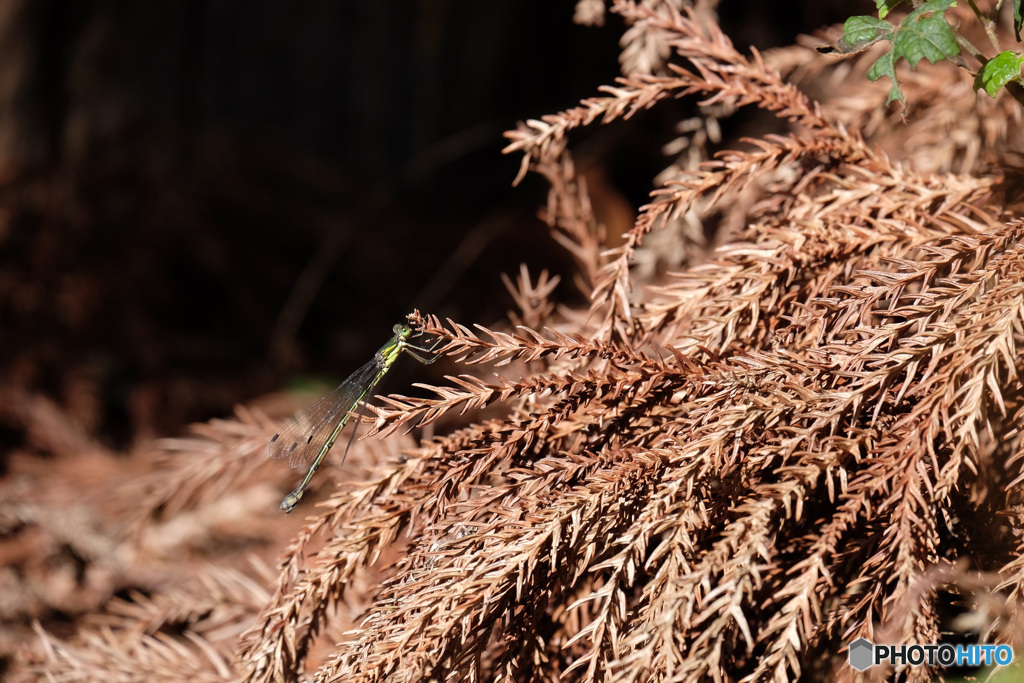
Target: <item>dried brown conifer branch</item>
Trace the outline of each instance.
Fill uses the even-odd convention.
[[[696,71],[675,68],[669,77],[628,77],[608,96],[517,131],[509,150],[525,151],[525,166],[553,180],[551,219],[594,288],[592,314],[604,311],[596,335],[490,332],[486,341],[463,326],[415,317],[421,332],[444,340],[443,352],[465,364],[547,361],[546,373],[488,383],[464,376],[429,400],[391,396],[376,410],[376,429],[386,431],[502,400],[531,398],[508,424],[483,427],[457,450],[434,450],[437,481],[381,515],[413,524],[411,509],[428,520],[383,588],[364,628],[319,672],[322,680],[418,679],[456,670],[478,678],[496,674],[639,680],[692,676],[729,679],[728,670],[785,681],[804,673],[807,647],[829,647],[870,627],[874,615],[895,625],[898,610],[912,598],[921,617],[906,623],[901,638],[934,638],[939,630],[933,592],[917,592],[922,572],[956,551],[945,541],[935,509],[965,506],[957,491],[969,486],[979,468],[996,466],[996,449],[981,447],[977,429],[995,430],[1003,406],[1019,402],[1013,344],[1022,327],[1016,316],[1019,225],[1002,226],[977,207],[991,195],[993,179],[924,176],[907,172],[828,119],[759,60],[740,57],[724,37],[691,16],[652,14],[629,3],[617,3],[616,10],[661,31]],[[669,97],[698,92],[764,107],[796,120],[806,132],[755,141],[755,151],[724,154],[712,168],[673,180],[644,211],[628,239],[596,277],[593,238],[598,233],[565,147],[568,130],[629,115]],[[711,264],[690,270],[636,308],[639,334],[622,325],[634,318],[629,266],[643,236],[660,221],[734,197],[755,179],[776,194],[754,205],[749,228]],[[569,518],[580,533],[604,527],[591,515],[596,501],[577,497],[627,462],[641,462],[644,453],[657,454],[658,473],[625,501],[636,513],[613,519],[615,537],[592,536],[587,551],[559,531]],[[533,632],[550,617],[537,595],[563,601],[552,640],[528,646],[501,645],[482,626],[499,622],[506,633]],[[342,539],[323,554],[327,567],[343,562],[354,550]],[[668,361],[639,350],[638,342],[670,346],[675,353]],[[899,521],[887,532],[873,526],[880,513]],[[872,586],[853,595],[837,576]],[[542,559],[560,547],[562,566]],[[782,168],[796,169],[790,180],[771,177]],[[330,586],[329,568],[314,579]]]
[[[493,363],[500,366],[515,360],[530,362],[543,358],[557,359],[567,355],[573,358],[588,357],[598,357],[622,365],[650,363],[651,359],[629,348],[602,340],[589,339],[579,334],[566,335],[554,329],[546,329],[543,334],[520,325],[518,334],[511,334],[490,330],[479,325],[475,326],[492,338],[491,342],[482,339],[465,327],[451,321],[449,330],[434,316],[423,317],[419,312],[413,312],[409,317],[410,322],[421,332],[446,343],[438,349],[438,353],[449,355],[466,364]]]
[[[165,517],[173,516],[184,508],[217,498],[238,485],[266,475],[266,447],[268,436],[275,432],[278,424],[261,413],[239,406],[236,410],[236,420],[216,420],[192,426],[193,437],[161,440],[155,443],[152,456],[161,466],[159,471],[133,482],[131,492],[126,495],[136,506],[140,499],[145,507],[143,519],[158,512]]]
[[[807,199],[780,212],[773,208],[771,215],[762,214],[743,236],[749,242],[732,245],[720,251],[715,260],[673,277],[670,284],[653,290],[654,296],[640,304],[638,319],[643,328],[660,339],[678,338],[678,326],[685,325],[692,344],[723,350],[742,326],[750,326],[743,335],[749,340],[752,335],[778,343],[779,317],[806,318],[802,303],[828,293],[833,299],[847,291],[842,284],[851,266],[864,271],[881,271],[889,268],[904,251],[922,241],[960,232],[965,228],[979,231],[992,224],[991,219],[979,224],[969,217],[973,204],[988,195],[989,183],[975,183],[973,188],[956,189],[954,178],[945,192],[936,188],[909,188],[877,187],[878,193],[869,193],[870,181],[878,177],[860,173],[857,195],[839,188],[852,185],[852,179],[844,180],[821,199]],[[784,339],[789,346],[802,346],[815,341],[791,336]],[[774,224],[788,214],[799,216],[798,222]],[[814,331],[824,326],[809,320],[803,322]],[[831,335],[843,328],[830,324],[825,327]],[[791,294],[780,298],[780,288],[788,287]],[[933,212],[936,203],[943,207],[941,212]],[[855,321],[852,310],[846,317]],[[849,290],[862,291],[858,285]]]
[[[843,648],[857,635],[900,642],[941,640],[950,628],[941,615],[955,607],[945,590],[991,603],[973,616],[984,634],[1020,640],[1024,391],[1019,350],[1024,338],[1024,227],[1003,202],[1010,192],[989,169],[942,175],[910,171],[898,149],[885,154],[780,77],[758,53],[745,57],[710,20],[653,1],[613,5],[631,24],[625,64],[648,64],[580,107],[519,127],[509,147],[553,185],[545,218],[575,261],[589,311],[554,307],[552,279],[532,281],[524,267],[514,291],[524,325],[474,328],[414,312],[410,323],[460,370],[421,395],[376,397],[367,410],[373,436],[430,425],[454,431],[363,460],[369,474],[340,473],[338,489],[287,546],[271,596],[261,603],[252,592],[223,591],[252,621],[236,652],[200,629],[176,640],[169,633],[187,617],[173,609],[176,599],[205,611],[220,602],[170,588],[109,603],[103,623],[120,632],[146,624],[156,635],[110,638],[93,626],[71,646],[46,639],[56,670],[136,659],[199,678],[233,667],[248,681],[291,680],[308,671],[320,681],[532,680],[647,681],[830,680],[849,672]],[[677,171],[640,212],[624,243],[607,250],[566,135],[690,95],[767,109],[793,124],[791,133],[756,138],[697,170]],[[169,443],[170,485],[149,493],[150,509],[187,511],[238,479],[265,425],[242,413],[237,421],[211,425],[205,439]],[[737,221],[705,262],[690,267],[684,257],[660,280],[634,266],[647,234],[692,211],[702,221],[728,203]],[[662,71],[644,45],[669,46],[682,65]],[[923,667],[910,674],[936,677],[941,671]]]
[[[394,500],[403,487],[414,486],[423,461],[416,459],[384,469],[364,483],[348,485],[328,503],[327,512],[310,521],[287,549],[280,563],[281,572],[272,598],[262,611],[254,627],[243,635],[239,659],[243,662],[248,680],[275,680],[286,678],[306,656],[314,638],[321,632],[329,608],[342,598],[344,588],[355,573],[376,562],[382,550],[394,542],[400,532],[409,522],[411,507],[397,513],[391,508],[381,509],[381,501]],[[311,540],[343,525],[352,528],[352,533],[344,534],[312,557],[312,567],[306,556]]]
[[[39,635],[53,668],[51,679],[64,683],[94,681],[102,674],[106,680],[172,682],[187,680],[203,683],[226,683],[236,679],[228,660],[216,649],[192,633],[186,633],[183,644],[177,639],[161,634],[153,636],[142,633],[98,629],[85,632],[80,646],[70,646],[55,640],[43,631]]]
[[[381,548],[394,541],[398,532],[415,516],[429,520],[444,514],[464,489],[501,470],[516,451],[526,452],[535,439],[541,439],[592,400],[615,403],[625,389],[670,374],[662,363],[638,354],[613,353],[607,343],[590,343],[583,339],[556,335],[563,342],[560,347],[531,331],[528,337],[487,333],[500,343],[487,343],[458,325],[452,333],[434,320],[422,328],[429,334],[451,340],[444,348],[451,353],[469,354],[471,363],[481,359],[507,358],[508,353],[596,354],[649,365],[647,373],[610,370],[611,374],[601,375],[592,370],[586,376],[570,373],[563,377],[536,377],[515,384],[503,379],[501,393],[476,381],[462,381],[467,391],[441,389],[442,399],[410,399],[393,396],[383,398],[389,408],[371,408],[378,416],[377,427],[389,430],[414,421],[428,421],[475,400],[480,405],[512,393],[547,391],[567,395],[547,413],[533,413],[518,424],[502,424],[487,431],[475,430],[474,438],[494,443],[494,448],[479,450],[474,461],[448,462],[445,471],[426,470],[424,458],[437,458],[442,452],[466,452],[467,444],[443,439],[415,459],[360,488],[350,489],[343,499],[332,500],[334,511],[324,516],[334,528],[341,521],[358,524],[355,535],[344,535],[317,552],[315,568],[299,569],[301,550],[323,524],[319,521],[304,532],[299,543],[290,550],[285,561],[287,578],[278,585],[273,608],[263,613],[261,631],[250,634],[250,643],[241,657],[254,662],[249,670],[258,677],[280,675],[302,657],[329,604],[342,598],[339,588],[358,569],[374,562]],[[304,610],[312,608],[312,616],[293,650],[278,646],[267,650],[267,640],[281,633],[280,624],[303,620]],[[542,491],[566,479],[547,468],[531,487]],[[411,498],[398,493],[397,479],[407,489],[417,490],[417,482],[409,474],[415,470],[422,494]],[[378,511],[368,516],[355,512],[382,498],[391,501],[385,505],[377,503]],[[522,490],[522,482],[512,490]]]
[[[521,264],[520,273],[515,284],[502,272],[502,280],[509,292],[513,297],[519,309],[519,313],[509,311],[509,318],[516,326],[537,327],[549,320],[551,315],[554,311],[554,305],[549,298],[561,280],[558,276],[551,277],[546,270],[542,271],[535,286],[532,282],[526,264]]]
[[[544,177],[551,184],[547,205],[541,216],[550,227],[553,238],[572,255],[579,269],[574,281],[580,291],[589,298],[592,294],[593,284],[606,260],[603,254],[606,234],[604,227],[598,223],[592,209],[586,183],[577,173],[571,154],[566,150],[553,159],[546,156],[534,161],[532,169]]]
[[[353,642],[320,672],[320,680],[341,680],[340,671],[345,670],[344,680],[380,680],[389,677],[404,678],[456,669],[475,675],[476,662],[489,637],[486,625],[509,618],[522,607],[531,613],[530,596],[543,596],[560,579],[570,583],[587,569],[594,549],[615,537],[629,518],[631,508],[642,501],[660,469],[660,458],[635,456],[609,469],[597,471],[587,484],[565,492],[557,506],[521,497],[516,508],[488,506],[489,518],[473,525],[466,533],[419,543],[403,562],[422,570],[410,572],[411,577],[445,576],[445,581],[434,590],[423,592],[420,582],[392,582],[379,601],[386,608],[376,613],[359,639]],[[406,647],[397,652],[387,645],[399,633],[408,634]],[[502,547],[502,553],[489,552]]]
[[[60,643],[36,624],[36,629],[46,648],[50,662],[46,672],[53,681],[94,681],[100,679],[122,681],[180,681],[183,675],[198,681],[236,681],[233,664],[225,652],[240,630],[240,622],[267,600],[267,592],[249,577],[235,570],[220,568],[186,577],[179,577],[168,590],[152,598],[135,593],[125,600],[116,599],[109,604],[107,614],[94,618],[81,643],[74,645]],[[173,636],[180,632],[181,640]]]

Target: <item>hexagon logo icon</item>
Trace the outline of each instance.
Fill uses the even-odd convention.
[[[874,646],[871,642],[864,638],[859,638],[850,644],[848,653],[849,663],[853,668],[859,671],[863,671],[870,667],[874,664],[873,657]]]

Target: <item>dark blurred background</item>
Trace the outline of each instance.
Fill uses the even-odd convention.
[[[502,155],[503,133],[521,120],[569,108],[615,78],[623,24],[611,14],[601,28],[573,24],[574,1],[394,2],[323,0],[287,3],[276,0],[8,0],[0,5],[0,387],[50,396],[85,430],[118,449],[148,435],[173,433],[185,423],[227,413],[233,404],[282,387],[306,372],[340,380],[387,339],[392,326],[414,307],[469,323],[493,324],[512,304],[498,274],[517,274],[520,262],[571,276],[571,262],[535,217],[547,190],[538,178],[512,188],[520,158]],[[621,124],[579,133],[572,141],[597,200],[639,207],[666,160],[659,150],[695,103],[683,101]],[[738,45],[787,46],[799,34],[871,9],[871,4],[815,3],[724,3],[723,26]],[[571,300],[572,288],[564,283],[555,297]]]

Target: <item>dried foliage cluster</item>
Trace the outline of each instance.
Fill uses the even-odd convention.
[[[872,58],[836,65],[804,48],[743,55],[709,18],[666,1],[616,1],[612,7],[630,26],[623,39],[623,79],[576,108],[519,125],[507,149],[551,183],[544,219],[578,264],[575,282],[590,303],[585,311],[555,306],[557,279],[522,272],[511,288],[519,308],[507,330],[469,327],[414,312],[409,319],[461,372],[426,398],[392,395],[376,399],[370,432],[394,437],[359,442],[344,472],[325,468],[340,484],[288,544],[268,595],[258,586],[268,572],[210,550],[277,524],[275,498],[287,485],[262,450],[275,425],[255,409],[209,425],[193,438],[161,443],[159,468],[127,485],[135,532],[127,540],[99,527],[99,547],[78,548],[86,534],[66,539],[95,587],[78,632],[60,638],[42,629],[42,667],[54,680],[293,680],[307,669],[316,681],[521,680],[634,681],[852,679],[843,646],[860,635],[878,642],[940,642],[965,623],[987,641],[1015,642],[1024,580],[1022,387],[1016,346],[1024,335],[1024,222],[1013,218],[1012,156],[1021,117],[1013,101],[977,98],[957,71],[924,68],[903,81],[912,110],[906,128],[880,113],[886,89],[858,77]],[[622,242],[608,243],[568,144],[571,130],[615,121],[684,96],[700,99],[700,115],[680,125],[688,141]],[[721,117],[753,105],[788,123],[788,132],[749,139],[706,160]],[[434,423],[457,426],[418,444],[397,434]],[[576,17],[591,24],[603,20],[603,4],[582,0]],[[174,576],[172,559],[188,554],[198,570]],[[941,673],[924,667],[904,670],[907,680],[926,680]],[[816,104],[805,92],[838,93]],[[54,538],[56,522],[33,519]]]

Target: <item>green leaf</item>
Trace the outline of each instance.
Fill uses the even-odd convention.
[[[888,22],[880,20],[870,16],[852,16],[844,24],[844,32],[842,40],[854,49],[858,49],[883,37],[888,37],[893,31],[893,26]]]
[[[949,9],[956,6],[957,0],[928,0],[905,17],[904,22],[905,23],[911,20],[915,20],[922,15],[927,14],[933,14],[939,12],[944,12]]]
[[[977,74],[974,84],[975,89],[984,88],[989,95],[994,97],[1007,83],[1014,79],[1021,79],[1021,68],[1024,63],[1024,55],[1005,50],[984,64]]]
[[[959,54],[960,47],[944,17],[944,12],[929,14],[918,14],[924,7],[910,15],[903,21],[894,38],[894,52],[896,58],[904,57],[915,67],[924,57],[932,63]],[[925,7],[934,3],[928,2]]]
[[[886,102],[886,106],[897,100],[902,102],[905,99],[900,89],[895,73],[894,64],[895,60],[893,51],[889,50],[883,55],[871,66],[866,75],[870,81],[875,81],[884,76],[890,78],[892,85]]]
[[[1021,41],[1020,32],[1022,25],[1021,0],[1013,0],[1014,27],[1016,40]]]
[[[876,7],[879,13],[879,18],[884,19],[886,15],[903,2],[903,0],[875,0]]]

